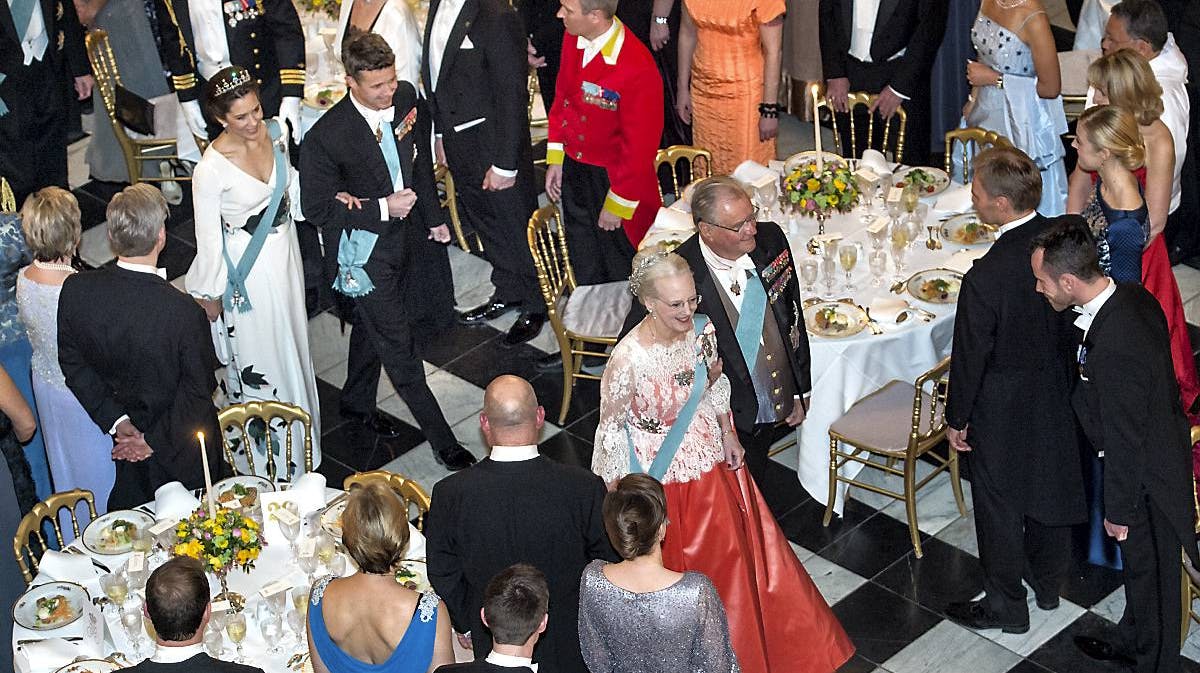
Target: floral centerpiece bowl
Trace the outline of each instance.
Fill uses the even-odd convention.
[[[214,516],[210,517],[207,509],[201,507],[175,526],[175,544],[172,551],[175,556],[187,556],[200,560],[207,571],[216,575],[223,591],[218,595],[217,600],[228,600],[235,610],[242,610],[246,599],[239,594],[229,591],[226,578],[229,571],[236,568],[249,573],[260,555],[265,542],[262,537],[260,524],[237,511],[225,508],[217,509]]]
[[[800,164],[784,175],[782,188],[785,202],[793,211],[803,215],[816,217],[819,222],[820,233],[824,234],[824,222],[832,212],[849,212],[856,204],[860,194],[857,183],[848,165],[841,161],[828,161],[820,166],[815,161]]]

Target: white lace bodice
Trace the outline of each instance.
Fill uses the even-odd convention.
[[[608,483],[629,473],[629,441],[633,442],[638,457],[644,467],[651,465],[667,432],[690,395],[698,355],[709,365],[716,361],[715,334],[710,323],[699,337],[686,339],[667,345],[641,343],[643,327],[633,330],[615,346],[602,379],[600,416],[591,469]],[[680,482],[696,480],[725,458],[718,418],[729,411],[730,383],[723,373],[707,390],[663,481]]]

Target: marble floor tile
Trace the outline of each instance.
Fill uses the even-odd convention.
[[[1112,592],[1105,598],[1091,607],[1089,611],[1104,618],[1116,624],[1119,621],[1124,611],[1126,604],[1125,591],[1123,586]]]
[[[1183,657],[1194,662],[1200,662],[1200,626],[1193,620],[1189,630],[1189,634],[1182,647],[1181,653]]]
[[[339,319],[331,312],[326,311],[309,320],[308,326],[310,355],[313,362],[314,370],[319,373],[327,371],[333,366],[346,361],[348,354],[350,329],[348,325],[343,333]]]
[[[895,673],[960,673],[968,671],[972,673],[1003,673],[1018,663],[1021,657],[999,645],[949,621],[943,621],[926,632],[902,650],[884,662],[886,669]]]
[[[89,181],[90,171],[86,161],[86,154],[87,148],[90,143],[90,136],[85,136],[84,138],[68,146],[67,156],[68,160],[68,182],[70,189],[76,189]]]
[[[1195,298],[1200,297],[1200,270],[1194,268],[1184,264],[1180,264],[1173,267],[1173,271],[1179,288],[1181,298],[1185,302]]]
[[[794,542],[788,542],[800,562],[803,564],[809,559],[813,557],[815,553]]]
[[[836,604],[868,580],[840,566],[814,554],[803,562],[804,567],[827,603],[832,606]]]
[[[941,473],[917,493],[916,507],[918,528],[923,532],[934,535],[964,515],[960,513],[953,492],[951,479],[948,473]],[[907,517],[905,503],[901,501],[896,501],[882,509],[883,513],[907,525]],[[970,516],[972,503],[969,483],[961,480],[964,502],[967,509],[966,516]]]
[[[937,533],[937,538],[973,556],[978,556],[977,539],[973,514],[969,512],[967,516],[955,520]]]
[[[101,224],[94,226],[83,231],[78,251],[80,257],[89,267],[97,268],[113,260],[115,256],[110,248],[107,236],[107,222],[102,222]]]
[[[1042,610],[1036,606],[1034,592],[1026,585],[1030,619],[1030,630],[1024,634],[1006,634],[998,629],[980,631],[981,635],[1006,648],[1023,656],[1028,656],[1085,613],[1086,609],[1062,598],[1058,609],[1050,611]]]
[[[465,419],[474,416],[482,409],[483,393],[482,389],[447,372],[439,370],[428,376],[427,380],[430,388],[437,399],[447,421],[452,426]],[[408,423],[416,425],[415,421],[408,409],[398,395],[391,395],[379,401],[379,408]],[[386,377],[381,377],[380,387],[390,386],[390,382],[385,381]]]
[[[939,616],[900,596],[872,582],[867,582],[833,606],[833,611],[856,647],[858,655],[873,662],[882,662],[885,667],[891,668],[887,660],[902,650],[942,620]],[[967,673],[968,669],[962,669],[961,673]]]
[[[316,369],[318,378],[340,389],[344,387],[347,375],[348,360],[342,359],[323,370]],[[376,398],[378,403],[395,395],[395,391],[385,372],[381,372]],[[423,367],[427,378],[438,369],[428,362],[423,362]]]

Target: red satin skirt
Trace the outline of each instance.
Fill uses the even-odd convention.
[[[794,553],[746,469],[731,471],[718,464],[697,481],[665,484],[669,524],[663,546],[664,565],[673,571],[700,571],[712,580],[726,608],[733,648],[745,673],[831,673],[848,660],[856,649]]]

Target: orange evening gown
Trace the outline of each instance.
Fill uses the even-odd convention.
[[[765,165],[777,155],[775,139],[759,142],[758,105],[762,101],[764,60],[759,35],[760,24],[774,20],[786,12],[785,0],[683,0],[697,28],[697,43],[692,62],[691,87],[694,144],[713,152],[713,174],[728,174],[743,161],[749,159]]]

